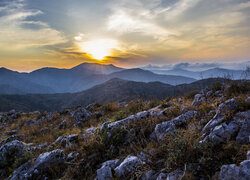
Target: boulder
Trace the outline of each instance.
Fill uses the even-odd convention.
[[[194,106],[198,105],[206,101],[206,97],[205,99],[204,95],[200,94],[196,94],[192,103],[193,107]]]
[[[157,178],[156,180],[167,180],[167,174],[163,173],[160,173]]]
[[[152,160],[152,155],[154,150],[144,150],[140,152],[138,156],[141,161],[145,163],[152,163],[151,158]]]
[[[78,144],[78,139],[79,135],[75,134],[73,134],[71,135],[62,137],[59,141],[60,141],[60,145],[63,147],[70,147],[70,146]]]
[[[203,141],[202,142],[210,141],[211,142],[214,144],[218,144],[226,141],[232,139],[236,135],[239,130],[239,125],[233,121],[228,124],[227,123],[223,123],[220,125],[219,125],[212,129],[209,135],[205,137]]]
[[[245,101],[248,103],[250,103],[250,97],[247,97]]]
[[[34,164],[30,161],[24,164],[14,171],[13,176],[11,179],[14,180],[22,179],[26,180],[39,179],[49,179],[57,178],[61,176],[65,167],[65,155],[63,151],[58,149],[50,152],[46,152],[46,153],[40,155],[34,162]]]
[[[12,135],[4,139],[0,142],[0,147],[5,144],[12,141],[16,140],[20,140],[19,141],[23,139],[24,139],[25,135],[21,134],[23,135]]]
[[[102,162],[102,166],[101,168],[97,170],[97,178],[95,179],[100,180],[112,180],[113,178],[112,170],[113,170],[118,166],[120,165],[121,161],[120,159],[113,159],[115,160],[110,160],[103,163]]]
[[[149,170],[145,172],[140,178],[140,180],[156,180],[157,176],[156,172],[153,170]]]
[[[180,170],[182,169],[178,169],[172,172],[167,175],[167,180],[181,180],[184,174],[184,171]]]
[[[103,167],[97,170],[97,180],[111,180],[113,179],[112,170],[110,167],[106,166]]]
[[[236,141],[242,144],[249,144],[250,142],[250,119],[249,118],[245,119],[245,120],[236,138]]]
[[[224,117],[222,113],[220,112],[222,111],[217,111],[214,117],[204,126],[203,131],[202,129],[203,134],[205,134],[210,131],[210,130],[218,125],[223,122],[225,118]]]
[[[85,130],[85,132],[82,136],[84,140],[88,140],[90,138],[97,132],[97,128],[87,128],[89,129]]]
[[[167,133],[171,133],[169,134],[174,135],[175,128],[175,124],[171,121],[167,121],[156,125],[154,132],[151,135],[151,139],[152,137],[156,138],[159,143],[161,141],[166,137]]]
[[[72,113],[72,115],[75,119],[75,123],[76,125],[80,125],[86,121],[90,119],[91,115],[91,112],[90,112],[84,108],[80,108],[82,107],[79,108]]]
[[[240,165],[230,164],[232,165],[223,165],[221,168],[220,175],[219,175],[221,180],[245,180],[249,179],[250,175],[250,160],[246,160],[242,162],[241,161]]]
[[[188,122],[189,121],[194,118],[198,115],[198,111],[189,111],[173,119],[172,122],[177,126],[181,126],[187,124]]]
[[[16,140],[10,142],[6,144],[5,144],[0,147],[0,169],[4,168],[9,167],[12,165],[17,158],[21,158],[27,150],[26,151],[26,147],[24,143],[20,141]]]
[[[122,161],[119,159],[115,159],[113,160],[109,160],[103,163],[102,162],[102,167],[107,166],[111,168],[112,169],[114,169],[121,164]]]
[[[116,174],[119,178],[124,177],[135,170],[136,167],[142,164],[142,163],[139,159],[138,157],[129,155],[130,156],[127,156],[125,160],[117,167],[115,168],[115,172]]]

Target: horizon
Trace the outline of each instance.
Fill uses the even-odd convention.
[[[243,0],[216,1],[192,0],[165,1],[161,0],[136,0],[132,2],[121,0],[109,0],[105,2],[99,0],[87,1],[77,0],[73,1],[61,0],[49,1],[39,0],[35,1],[29,0],[1,0],[0,5],[0,65],[9,69],[21,72],[27,72],[44,67],[68,68],[73,67],[84,62],[104,64],[112,64],[119,67],[129,68],[134,67],[142,67],[150,64],[162,66],[186,62],[191,64],[200,63],[237,64],[250,61],[250,27],[249,23],[250,15],[250,2]]]
[[[37,68],[36,69],[32,69],[29,71],[22,71],[1,66],[0,65],[0,69],[5,69],[16,72],[23,73],[30,73],[37,70],[42,69],[48,68],[63,69],[71,69],[80,65],[85,64],[96,64],[100,65],[109,66],[109,65],[124,69],[124,70],[129,69],[135,69],[139,68],[140,69],[152,71],[157,70],[172,70],[179,69],[191,71],[196,72],[219,68],[219,69],[238,70],[246,70],[250,65],[250,61],[246,61],[248,62],[242,62],[237,64],[233,63],[192,63],[184,62],[169,64],[160,64],[162,65],[156,64],[146,64],[141,66],[137,66],[128,68],[120,66],[117,66],[113,64],[104,64],[96,62],[83,62],[81,63],[67,68],[61,67],[46,66]]]

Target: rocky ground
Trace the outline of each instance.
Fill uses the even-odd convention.
[[[239,84],[215,84],[211,87],[198,92],[192,92],[185,96],[172,98],[161,101],[146,101],[136,100],[125,103],[92,104],[86,107],[77,107],[73,109],[68,108],[58,112],[18,112],[14,110],[0,114],[0,179],[95,179],[99,180],[120,179],[160,180],[195,179],[226,179],[244,180],[250,178],[250,100],[249,87]]]

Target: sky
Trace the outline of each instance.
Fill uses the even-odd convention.
[[[29,71],[42,67],[50,67],[69,68],[84,62],[94,62],[106,64],[112,64],[123,67],[144,66],[148,64],[159,65],[184,62],[189,63],[230,63],[235,64],[243,62],[249,62],[250,58],[250,0],[0,0],[0,66],[20,71]]]

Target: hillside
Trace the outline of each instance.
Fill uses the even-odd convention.
[[[0,103],[0,111],[7,111],[13,109],[25,111],[45,110],[48,111],[59,110],[66,107],[70,107],[80,105],[86,105],[97,102],[102,103],[112,102],[117,101],[121,102],[123,101],[127,101],[139,98],[142,99],[161,99],[169,97],[176,95],[182,95],[194,90],[199,90],[210,86],[214,83],[219,81],[222,82],[225,80],[221,79],[209,79],[197,81],[190,84],[186,84],[175,86],[165,84],[158,82],[151,82],[147,83],[130,81],[118,79],[113,79],[104,83],[79,93],[50,94],[39,94],[17,95],[0,95],[0,101],[5,103]]]
[[[188,78],[180,75],[176,76],[172,75],[162,75],[156,74],[150,71],[144,70],[138,68],[136,69],[130,69],[117,72],[110,74],[109,77],[114,78],[118,78],[126,80],[136,81],[141,82],[152,82],[157,81],[168,84],[172,85],[176,85],[181,84],[194,82],[196,80],[192,78]]]
[[[36,94],[43,93],[54,93],[54,91],[50,87],[42,85],[36,82],[34,82],[28,79],[26,73],[21,73],[9,70],[5,68],[0,68],[0,85],[7,85],[12,87],[13,90],[13,88],[18,89],[24,93],[38,93]]]
[[[0,94],[26,94],[24,92],[19,89],[16,88],[12,86],[4,84],[1,84],[0,87]]]
[[[161,100],[149,100],[145,101],[137,99],[126,103],[93,104],[86,107],[79,106],[65,109],[61,111],[47,112],[40,111],[32,112],[18,112],[13,110],[5,113],[0,113],[0,179],[9,179],[13,180],[26,179],[95,179],[99,180],[118,179],[124,180],[129,179],[155,180],[164,179],[180,180],[203,179],[227,180],[231,179],[247,180],[250,174],[249,168],[250,162],[250,144],[249,140],[250,132],[250,84],[246,82],[232,82],[214,83],[211,88],[202,89],[195,94],[169,98]],[[110,90],[120,86],[136,85],[138,83],[116,79],[113,79],[105,84],[106,88]],[[167,88],[172,86],[158,83],[139,83],[150,90],[152,86]],[[203,85],[205,81],[200,81],[199,86]],[[98,86],[97,89],[105,86]]]

